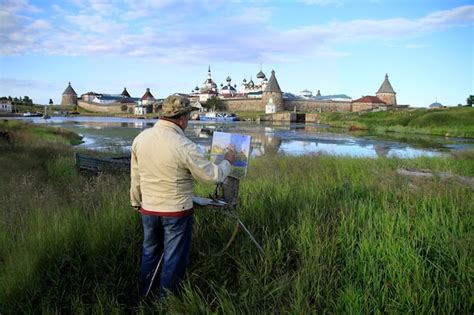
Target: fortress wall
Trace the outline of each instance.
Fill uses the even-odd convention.
[[[235,111],[265,111],[265,104],[263,104],[261,99],[223,99],[222,102],[225,106],[227,110],[232,112]]]
[[[319,122],[319,114],[317,113],[306,113],[305,121],[308,122]]]
[[[293,111],[296,106],[296,111],[311,112],[318,112],[316,111],[329,112],[351,111],[351,102],[326,101],[304,100],[285,100],[285,110]]]
[[[351,111],[351,102],[324,101],[304,100],[284,100],[284,110],[293,111],[295,106],[297,111],[310,112],[316,112],[320,111],[327,112]],[[221,100],[228,111],[260,111],[264,112],[266,103],[263,99],[250,99],[246,98],[244,99],[225,99]]]
[[[372,110],[375,106],[375,104],[371,103],[370,103],[357,102],[352,104],[352,111],[355,112],[368,110]],[[385,105],[384,103],[383,105]]]
[[[78,101],[78,106],[82,108],[92,112],[111,113],[121,113],[122,111],[121,109],[122,105],[127,105],[127,110],[128,112],[132,111],[133,112],[134,111],[135,103],[124,103],[114,102],[106,105],[102,104],[102,105],[91,103],[90,102]]]

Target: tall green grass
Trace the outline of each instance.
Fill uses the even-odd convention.
[[[27,145],[39,148],[55,146],[74,145],[81,143],[81,137],[74,133],[61,128],[55,128],[37,125],[30,123],[26,123],[22,121],[12,120],[2,120],[0,123],[0,129],[4,134],[3,139],[9,139],[9,145],[20,145],[27,146]]]
[[[235,222],[223,215],[206,209],[198,209],[196,213],[190,263],[182,294],[162,303],[154,296],[145,301],[138,299],[137,288],[141,235],[139,215],[128,207],[128,177],[119,175],[83,176],[74,169],[71,148],[53,146],[46,148],[9,144],[1,140],[0,166],[1,212],[0,281],[1,313],[146,313],[159,312],[176,314],[213,313],[249,314],[262,313],[435,313],[468,314],[472,311],[473,249],[473,188],[452,179],[409,179],[396,174],[398,167],[420,168],[472,177],[474,168],[472,152],[450,158],[386,159],[366,159],[324,156],[294,157],[269,157],[252,159],[248,176],[241,184],[239,212],[241,218],[264,248],[264,256],[260,254],[248,237],[241,231],[226,253],[216,256],[232,234]],[[212,192],[212,186],[198,184],[195,191],[201,196]]]

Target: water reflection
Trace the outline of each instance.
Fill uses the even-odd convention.
[[[329,132],[328,126],[315,124],[287,123],[255,123],[245,122],[223,123],[206,123],[191,121],[186,132],[187,136],[197,143],[203,153],[209,152],[214,131],[246,134],[252,137],[252,148],[251,155],[256,156],[276,154],[285,155],[300,155],[327,154],[340,156],[371,157],[395,157],[408,158],[420,156],[437,156],[453,150],[474,149],[474,141],[470,139],[446,139],[442,137],[418,136],[391,134],[386,137],[359,133],[355,134]],[[140,131],[152,127],[157,120],[128,119],[109,117],[54,117],[48,121],[38,118],[23,119],[43,124],[61,127],[83,135],[84,142],[81,146],[96,150],[106,150],[110,151],[128,153],[134,138]]]

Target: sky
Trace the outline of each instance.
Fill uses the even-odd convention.
[[[188,93],[196,86],[200,87],[206,78],[209,64],[214,81],[219,85],[229,76],[239,87],[244,79],[254,79],[261,68],[268,78],[273,69],[282,91],[296,94],[305,89],[325,95],[345,94],[355,99],[365,95],[375,95],[387,73],[397,96],[397,103],[425,107],[436,101],[449,106],[466,103],[466,98],[474,92],[474,5],[472,1],[444,0],[248,0],[185,0],[181,1],[165,0],[0,0],[0,96],[29,96],[35,103],[46,104],[50,99],[60,104],[62,94],[70,81],[78,95],[91,91],[99,93],[120,94],[125,86],[133,97],[141,97],[148,87],[156,98],[164,98],[173,93]]]

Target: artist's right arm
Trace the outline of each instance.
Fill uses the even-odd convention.
[[[235,160],[235,152],[230,151],[225,154],[224,159],[221,163],[215,164],[210,161],[199,152],[196,145],[190,141],[183,147],[182,156],[183,162],[189,170],[194,178],[209,183],[216,183],[223,182],[230,172],[232,164]]]
[[[137,159],[135,147],[136,149],[135,142],[132,144],[131,157],[131,177],[130,196],[130,200],[132,207],[136,208],[140,207],[141,203],[140,179],[140,178]]]

